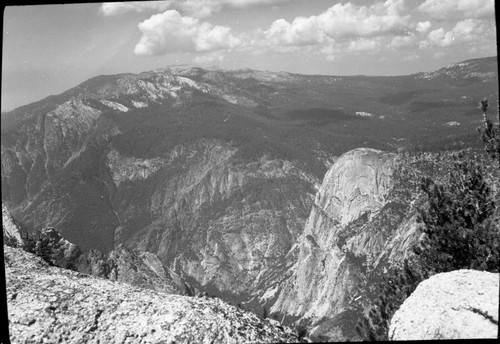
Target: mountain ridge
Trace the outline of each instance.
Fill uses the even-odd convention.
[[[481,118],[475,104],[484,97],[497,97],[496,67],[486,61],[486,74],[469,77],[470,69],[454,74],[458,79],[448,77],[446,67],[437,78],[399,77],[328,77],[277,75],[245,70],[239,73],[184,69],[183,75],[164,70],[92,79],[79,89],[30,106],[10,128],[2,126],[2,201],[12,211],[14,218],[32,232],[52,226],[86,252],[96,248],[106,254],[120,246],[157,255],[162,264],[192,287],[232,302],[240,303],[257,314],[270,314],[290,323],[308,323],[317,337],[355,339],[349,324],[371,297],[368,281],[376,280],[389,265],[398,260],[413,239],[414,219],[411,215],[419,195],[414,185],[398,176],[404,166],[412,167],[406,178],[418,184],[419,176],[438,177],[448,153],[469,146],[471,156],[480,143],[474,132]],[[347,175],[354,171],[360,180],[351,180],[360,194],[353,194],[346,189],[338,194],[321,185],[338,170]],[[310,294],[300,307],[294,295],[309,282],[324,290],[320,276],[335,283],[336,302],[329,293]],[[360,286],[361,301],[352,301],[347,294]],[[322,227],[323,215],[336,221]],[[378,156],[389,162],[390,167],[380,167]],[[322,304],[321,312],[314,312],[310,305]],[[328,255],[331,250],[338,259],[337,265]],[[312,267],[311,277],[304,273],[304,267]]]
[[[285,71],[278,71],[259,70],[248,68],[226,69],[220,68],[201,67],[197,65],[172,65],[160,68],[134,73],[103,74],[92,77],[61,93],[48,96],[44,98],[15,108],[7,111],[2,111],[2,115],[7,115],[12,112],[20,112],[25,108],[60,97],[64,95],[74,94],[78,90],[89,83],[104,79],[110,79],[124,77],[135,77],[148,74],[169,71],[169,72],[182,75],[183,73],[194,71],[206,71],[219,72],[231,74],[244,74],[253,73],[276,76],[281,75],[299,76],[305,78],[310,77],[339,78],[389,78],[408,77],[431,73],[452,68],[461,64],[469,64],[475,62],[479,62],[492,64],[496,64],[497,56],[489,56],[487,57],[474,58],[452,63],[447,66],[437,70],[429,72],[419,72],[408,74],[390,76],[376,75],[336,75],[314,74],[307,74],[293,73]]]

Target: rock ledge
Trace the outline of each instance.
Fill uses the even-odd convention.
[[[20,249],[4,246],[5,258],[9,329],[12,343],[54,343],[58,342],[77,343],[150,343],[196,342],[201,343],[297,342],[298,338],[287,328],[275,327],[265,320],[261,320],[251,313],[240,310],[217,299],[190,297],[149,290],[98,278],[72,271],[50,266],[39,258]]]

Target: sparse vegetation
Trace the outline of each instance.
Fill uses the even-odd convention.
[[[500,112],[497,113],[499,123],[497,128],[495,128],[491,120],[487,117],[486,113],[489,106],[488,101],[485,97],[480,103],[480,107],[483,112],[483,126],[478,128],[477,129],[480,134],[482,140],[485,144],[485,150],[490,156],[493,160],[498,159],[498,164],[500,169]]]
[[[425,177],[422,181],[421,188],[428,200],[427,205],[419,209],[420,219],[423,225],[420,229],[423,239],[413,247],[413,254],[400,265],[395,267],[377,286],[380,295],[373,304],[368,315],[359,321],[356,327],[357,333],[365,340],[388,340],[388,329],[390,320],[395,312],[403,302],[415,289],[421,281],[435,274],[460,269],[471,269],[498,272],[500,260],[500,225],[498,215],[498,206],[495,202],[494,193],[486,181],[483,168],[473,161],[467,160],[463,154],[458,154],[453,157],[453,167],[446,180],[442,184]],[[485,131],[479,130],[486,145],[486,150],[492,159],[497,159],[498,132],[493,130]],[[485,114],[484,121],[485,129],[492,127]],[[488,105],[483,99],[482,107],[484,114]],[[493,139],[484,140],[485,136]]]
[[[12,247],[18,247],[20,243],[19,242],[15,237],[11,236],[5,236],[4,234],[3,239],[4,246],[5,245]],[[5,233],[5,230],[4,231]]]
[[[446,184],[440,185],[429,179],[423,181],[422,188],[428,198],[429,202],[427,209],[420,209],[420,215],[424,225],[421,230],[425,237],[415,249],[418,261],[426,277],[430,276],[436,273],[451,271],[463,268],[497,272],[499,260],[499,230],[497,221],[493,218],[496,205],[494,201],[492,191],[484,179],[481,167],[469,161],[464,161],[458,155],[454,164],[454,168]]]
[[[43,236],[39,230],[33,235],[27,232],[24,238],[24,244],[22,248],[26,251],[32,253],[41,258],[50,265],[53,265],[52,258],[51,260],[53,254],[52,247],[50,243],[50,238]]]

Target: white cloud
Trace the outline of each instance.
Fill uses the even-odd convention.
[[[428,36],[428,42],[432,45],[440,47],[444,47],[452,45],[455,39],[454,35],[451,31],[445,32],[444,28],[440,28],[430,32]]]
[[[107,16],[115,16],[130,12],[142,12],[151,11],[162,12],[169,9],[174,9],[184,14],[197,18],[206,17],[218,12],[225,7],[244,8],[255,6],[268,6],[293,1],[295,0],[169,0],[165,1],[126,2],[107,3],[103,3],[100,8],[101,13]]]
[[[475,42],[479,43],[492,36],[493,29],[491,27],[488,23],[482,20],[474,19],[466,19],[456,23],[454,27],[447,31],[443,27],[433,30],[428,34],[427,39],[421,42],[420,46],[423,48],[434,46],[441,47],[446,47],[454,45]]]
[[[390,47],[397,50],[402,49],[414,47],[417,45],[418,39],[415,34],[409,34],[411,35],[401,36],[394,36],[389,44]]]
[[[404,5],[403,0],[388,0],[384,2],[377,2],[368,6],[357,5],[349,2],[335,4],[320,14],[307,17],[299,16],[290,21],[283,19],[277,19],[265,30],[259,30],[250,44],[254,47],[274,52],[289,52],[306,47],[312,52],[324,55],[327,61],[332,61],[342,54],[356,54],[360,52],[378,52],[384,44],[391,41],[393,35],[407,35],[411,30],[415,31],[416,25],[410,22],[410,15],[403,15]],[[427,30],[430,25],[429,21],[419,25],[420,30]]]
[[[359,39],[351,41],[348,46],[347,49],[348,52],[359,52],[374,51],[378,50],[380,44],[379,41],[375,40],[376,39],[359,38]]]
[[[362,46],[355,40],[361,37],[374,37],[392,34],[403,31],[408,24],[409,16],[404,16],[400,14],[403,2],[398,0],[388,0],[384,2],[378,2],[368,7],[355,5],[348,3],[339,3],[332,6],[322,13],[316,16],[304,17],[297,17],[290,22],[284,19],[279,19],[273,22],[267,30],[261,32],[260,45],[294,45],[301,46],[308,45],[329,44],[337,40],[354,41],[353,47]],[[368,45],[366,40],[362,42],[363,47]]]
[[[494,16],[494,0],[426,0],[416,8],[420,11],[428,14],[435,18],[444,19],[453,19],[454,17],[481,18],[490,17]]]
[[[172,7],[173,1],[144,1],[142,2],[111,2],[103,3],[100,8],[101,13],[106,16],[117,16],[122,15],[129,12],[142,12],[151,11],[162,12]]]
[[[402,35],[394,36],[388,45],[391,49],[399,50],[412,48],[416,48],[419,46],[419,42],[423,39],[425,39],[425,33],[429,30],[432,25],[429,21],[424,22],[419,22],[410,26],[406,34]]]
[[[487,25],[482,21],[474,19],[467,19],[459,22],[453,27],[452,31],[455,36],[459,38],[459,40],[463,42],[467,42],[475,40],[479,40],[481,36],[485,35],[489,31],[489,25]]]
[[[284,19],[279,19],[273,22],[268,30],[264,34],[264,45],[295,45],[299,46],[304,45],[312,45],[324,42],[326,36],[325,33],[314,21],[304,17],[296,17],[291,24]]]
[[[221,26],[215,26],[206,22],[201,22],[197,19],[189,17],[182,17],[179,12],[172,10],[168,10],[163,13],[154,15],[148,19],[138,24],[138,28],[142,32],[142,36],[139,42],[135,47],[134,53],[138,55],[161,55],[174,52],[206,52],[224,49],[233,48],[241,44],[241,40],[233,35],[229,27]]]
[[[426,32],[432,26],[430,22],[428,21],[424,22],[418,22],[415,30],[418,32]]]

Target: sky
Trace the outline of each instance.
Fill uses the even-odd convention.
[[[496,55],[496,34],[494,0],[372,0],[169,0],[159,1],[96,3],[75,3],[44,5],[6,6],[4,12],[2,63],[2,112],[60,93],[94,76],[121,73],[137,73],[178,64],[229,69],[245,68],[306,74],[341,75],[403,75],[434,70],[466,59]]]

